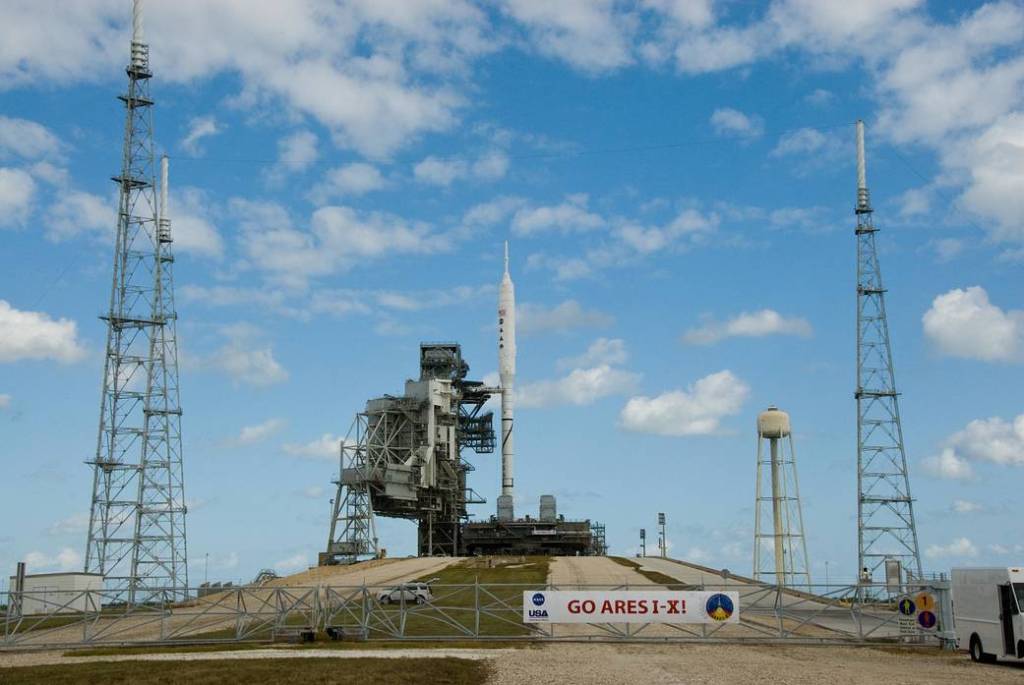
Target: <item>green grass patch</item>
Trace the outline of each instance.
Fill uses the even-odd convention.
[[[620,557],[609,557],[614,561],[619,564],[633,569],[641,575],[659,585],[663,585],[670,590],[682,591],[693,587],[688,584],[682,583],[677,579],[660,572],[642,568],[640,563],[628,558]]]
[[[412,682],[423,682],[438,685],[475,685],[486,681],[490,674],[489,666],[483,662],[452,658],[353,659],[315,658],[276,658],[256,660],[207,660],[164,662],[146,661],[99,662],[0,669],[0,682],[22,685],[170,685],[181,683],[192,685],[232,685],[239,683],[258,685],[297,682],[313,685],[329,683],[343,685],[401,685]]]
[[[404,619],[399,605],[376,607],[371,622],[369,638],[374,641],[384,639],[391,635],[427,638],[471,639],[474,632],[482,637],[495,638],[528,636],[533,631],[522,623],[522,591],[547,585],[549,557],[491,557],[466,560],[417,580],[421,582],[431,581],[433,604],[421,607],[407,604]],[[478,603],[481,609],[479,618],[475,609]]]

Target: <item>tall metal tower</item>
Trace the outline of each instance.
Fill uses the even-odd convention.
[[[874,225],[866,178],[863,121],[856,123],[858,185],[856,206],[857,270],[857,384],[856,390],[858,439],[858,541],[860,574],[872,574],[888,560],[899,561],[904,571],[921,577],[922,569],[901,425],[884,297],[885,293],[877,254],[875,236],[878,230]]]
[[[119,204],[109,311],[103,316],[108,328],[96,456],[91,463],[94,475],[85,571],[105,575],[107,590],[116,592],[116,599],[130,604],[186,598],[188,583],[177,354],[170,222],[167,212],[167,165],[164,157],[161,213],[157,213],[150,83],[149,47],[143,42],[141,0],[133,0],[133,25],[127,93],[119,97],[126,109],[121,173],[113,179],[119,186]]]
[[[789,415],[772,406],[759,415],[757,421],[758,433],[753,572],[755,580],[769,580],[775,584],[792,587],[799,585],[810,586],[811,581],[797,475],[795,452],[793,445]],[[765,439],[770,443],[767,458],[763,450]],[[772,523],[770,533],[762,521],[770,519]]]

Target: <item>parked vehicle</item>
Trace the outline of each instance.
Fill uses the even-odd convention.
[[[421,582],[413,582],[404,584],[379,592],[377,596],[377,600],[384,604],[405,602],[410,603],[422,604],[434,600],[428,584]]]
[[[1021,608],[1024,604],[1024,566],[1005,568],[965,568],[952,570],[952,599],[958,647],[968,650],[973,661],[993,662],[998,659],[1017,660],[1024,659],[1024,617],[1021,613]]]

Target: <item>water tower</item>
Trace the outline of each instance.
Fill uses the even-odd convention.
[[[757,467],[753,574],[755,579],[783,586],[810,585],[810,577],[791,428],[789,414],[772,406],[757,416]],[[767,440],[768,452],[766,457],[764,447]]]

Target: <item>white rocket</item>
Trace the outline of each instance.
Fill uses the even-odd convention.
[[[513,399],[516,365],[515,301],[514,286],[509,273],[509,261],[508,242],[505,241],[504,271],[499,290],[498,312],[499,334],[498,346],[499,370],[501,389],[501,447],[502,461],[501,494],[507,506],[511,508],[514,481],[513,474],[513,465],[514,453],[513,444],[514,404]]]

